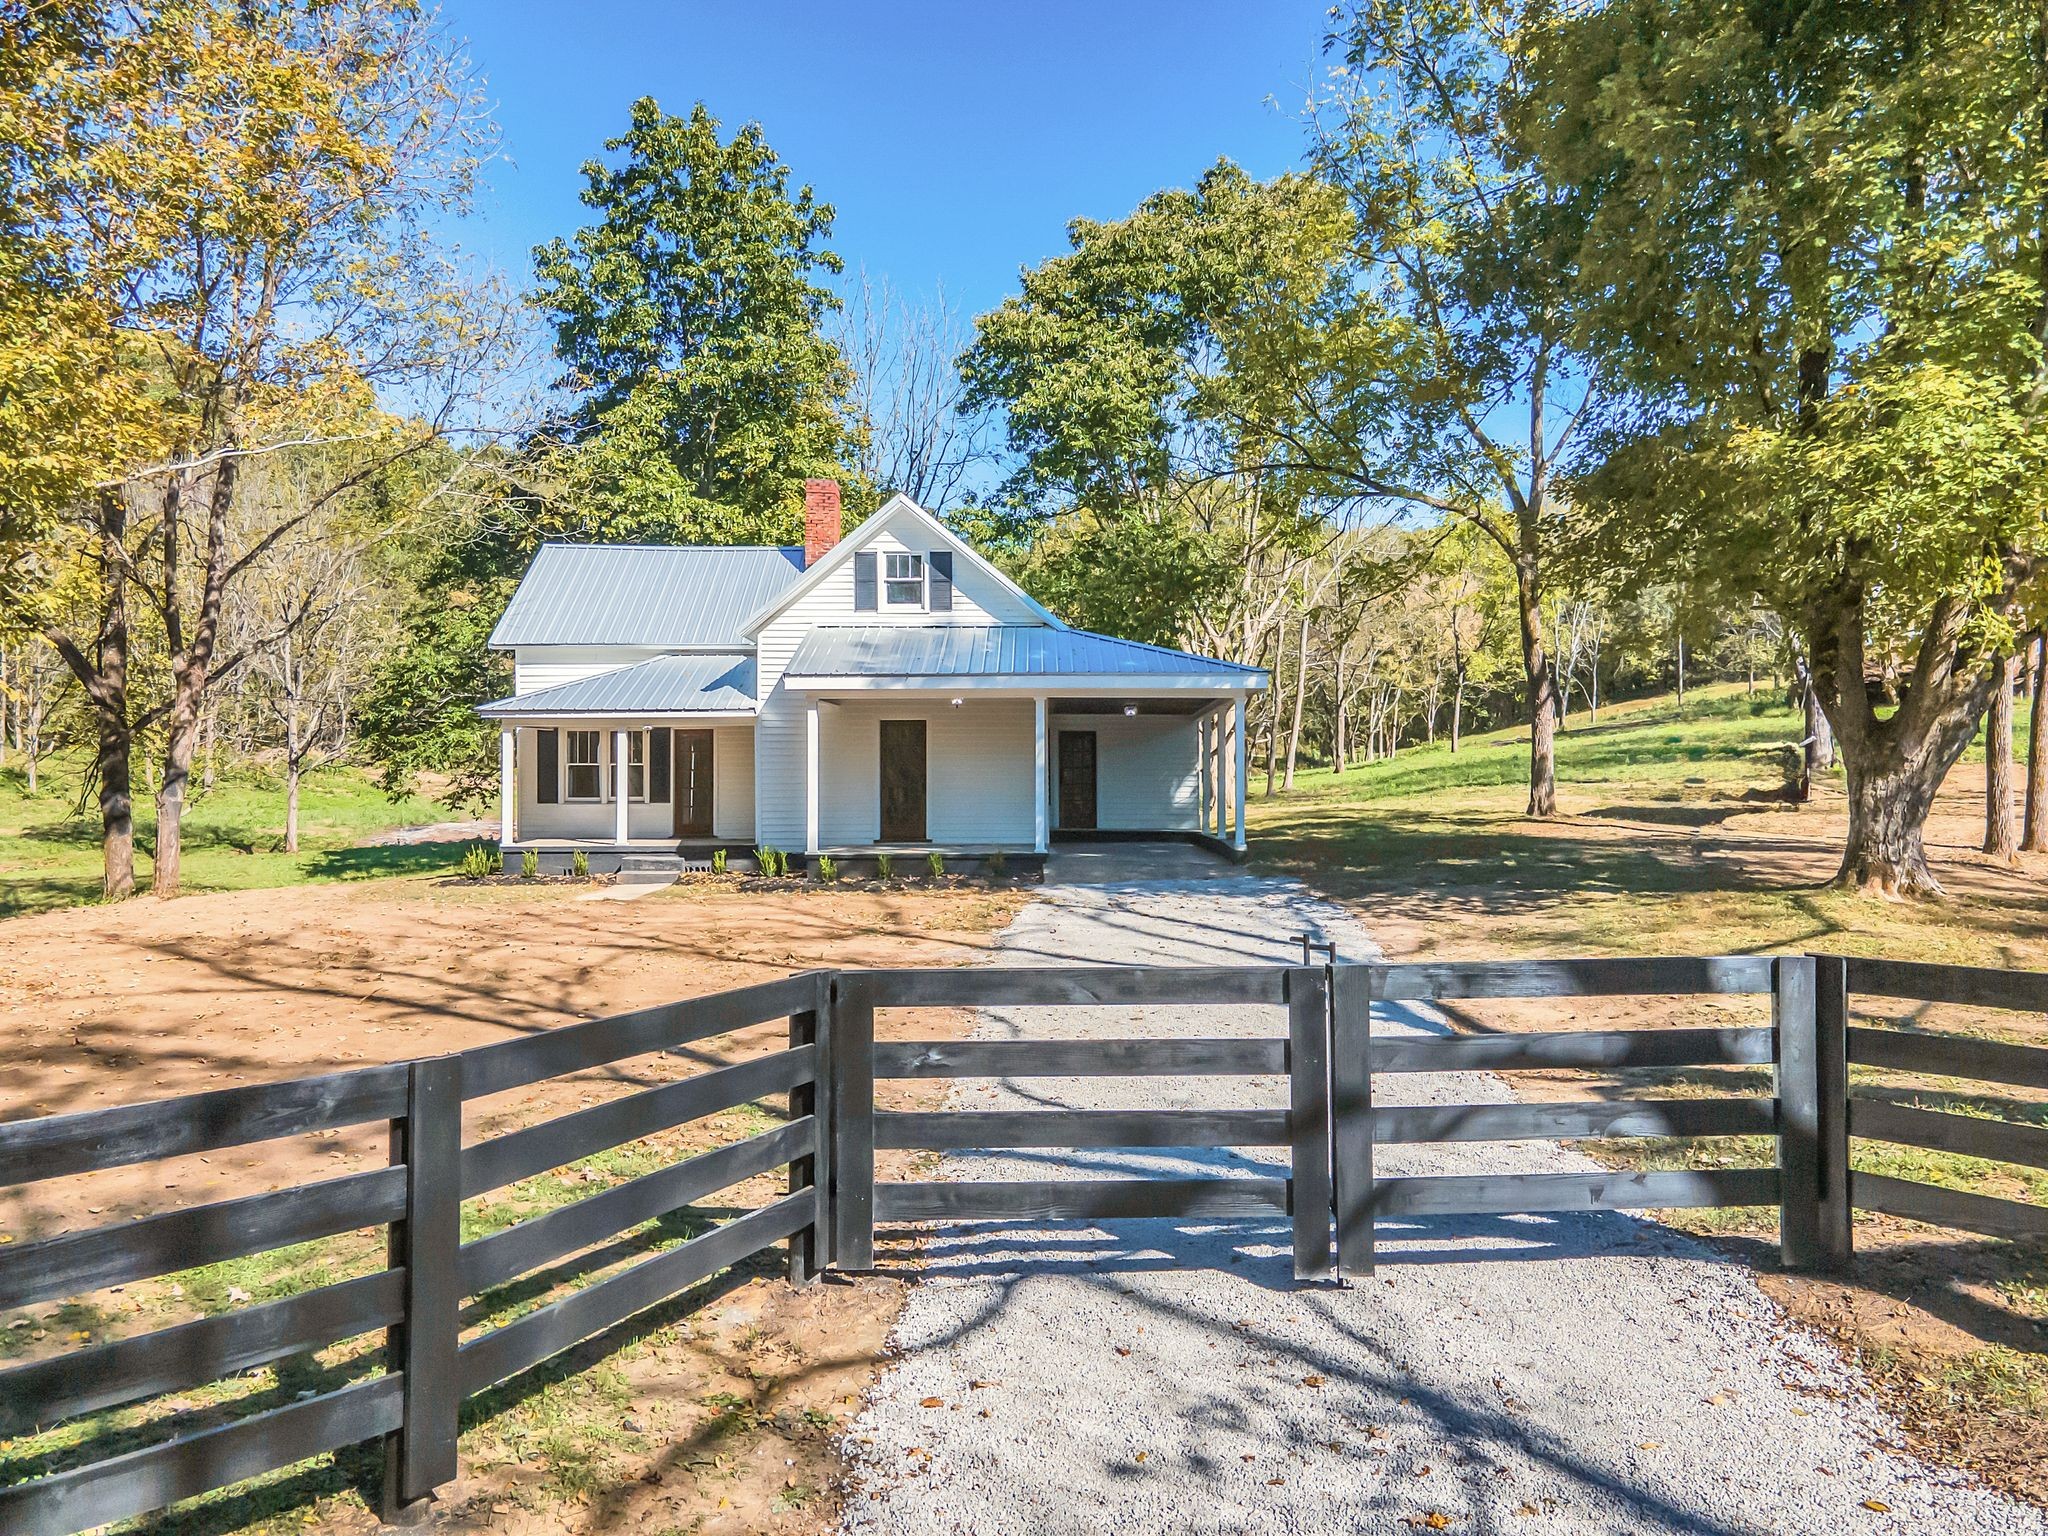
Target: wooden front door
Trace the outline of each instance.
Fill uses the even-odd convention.
[[[678,730],[673,733],[674,772],[672,780],[673,832],[677,837],[710,837],[713,830],[713,733],[708,730]]]
[[[886,721],[880,721],[880,840],[884,842],[919,842],[927,839],[927,729],[925,720]]]
[[[1097,734],[1092,731],[1061,730],[1058,734],[1058,827],[1067,830],[1095,830],[1097,826]]]

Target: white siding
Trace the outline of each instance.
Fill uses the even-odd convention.
[[[523,842],[563,839],[612,840],[615,835],[615,802],[611,797],[599,802],[576,801],[545,805],[537,803],[538,763],[535,728],[520,726],[517,735],[518,838]],[[713,836],[749,846],[754,841],[750,726],[742,724],[714,727]],[[634,803],[629,807],[628,836],[634,839],[668,840],[673,838],[673,806],[667,801],[655,804]],[[559,729],[599,729],[602,736],[603,779],[608,798],[613,785],[612,749],[617,722],[576,723]],[[561,746],[559,790],[567,792],[567,740]]]
[[[1196,830],[1199,818],[1199,741],[1194,718],[1181,716],[1057,715],[1050,716],[1048,752],[1053,773],[1057,774],[1057,732],[1062,729],[1094,731],[1097,737],[1097,825],[1103,831]]]
[[[579,681],[597,675],[650,660],[664,653],[656,649],[632,647],[591,647],[543,646],[518,648],[514,653],[514,695],[518,696]]]
[[[957,710],[942,700],[932,703],[899,697],[896,701],[827,702],[821,706],[821,842],[827,847],[877,842],[880,831],[879,773],[881,720],[924,719],[927,723],[927,834],[934,842],[1031,844],[1034,836],[1033,772],[1034,768],[1033,706],[1030,700],[969,701]],[[798,792],[798,839],[788,846],[801,847],[803,808],[800,776]]]
[[[755,832],[755,792],[752,725],[719,726],[714,730],[713,773],[713,830],[715,837],[753,843]]]
[[[755,734],[755,775],[760,839],[784,849],[802,849],[805,836],[805,702],[781,688],[781,677],[802,639],[820,624],[896,624],[939,625],[1039,624],[1044,621],[1012,592],[956,556],[952,612],[933,615],[921,609],[889,608],[879,597],[877,610],[855,610],[852,558],[843,559],[821,582],[763,628],[757,637],[757,683],[760,705]],[[902,520],[903,538],[893,517],[869,535],[865,526],[852,537],[867,539],[859,547],[883,556],[891,550],[930,554],[930,536],[920,537],[915,519]],[[821,754],[827,784],[844,768],[824,738]],[[1028,777],[1031,755],[1029,702],[1020,705],[1024,713],[1024,772]],[[914,718],[928,706],[905,701],[889,717]],[[938,749],[934,744],[931,777],[935,807],[940,777]],[[1008,834],[970,833],[963,840],[1018,841]],[[1025,800],[1023,842],[1032,840],[1029,798]],[[828,844],[836,840],[826,829],[822,804],[820,835]],[[935,809],[933,838],[953,837],[937,830]],[[872,841],[867,837],[836,839],[840,842]]]

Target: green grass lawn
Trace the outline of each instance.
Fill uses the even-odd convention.
[[[184,819],[183,886],[189,892],[275,887],[313,881],[346,880],[450,868],[460,845],[358,847],[362,840],[397,827],[451,819],[457,814],[425,798],[391,801],[361,768],[335,767],[307,776],[301,795],[301,851],[283,853],[284,790],[281,776],[246,767],[222,777],[212,793],[194,792]],[[80,799],[85,761],[69,754],[44,762],[38,793],[29,796],[18,760],[0,768],[0,918],[97,900],[102,877],[97,801]],[[145,786],[138,785],[135,816],[137,885],[148,887],[156,815]]]

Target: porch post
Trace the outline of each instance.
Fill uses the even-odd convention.
[[[517,839],[516,754],[516,728],[508,724],[501,727],[500,748],[500,836],[501,848],[513,847]]]
[[[1206,712],[1197,716],[1196,722],[1198,759],[1198,827],[1203,833],[1208,833],[1212,791],[1210,777],[1209,736],[1211,717]]]
[[[820,850],[820,726],[819,702],[814,696],[806,699],[806,854],[815,856]]]
[[[629,840],[629,803],[627,768],[628,754],[627,733],[623,728],[613,732],[613,784],[615,799],[615,840],[622,845]]]
[[[1048,699],[1041,694],[1034,699],[1034,846],[1036,853],[1047,853],[1049,845],[1048,814]]]
[[[1233,818],[1232,841],[1235,849],[1242,850],[1246,847],[1245,818],[1247,757],[1246,728],[1246,696],[1240,692],[1234,700],[1233,715],[1234,750],[1233,757]]]

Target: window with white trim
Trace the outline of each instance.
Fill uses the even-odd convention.
[[[595,730],[570,730],[564,733],[566,737],[567,800],[595,802],[603,799],[600,732]]]
[[[890,606],[922,607],[925,600],[925,561],[923,555],[905,552],[886,552],[884,577],[885,601]]]
[[[631,801],[644,803],[646,799],[646,755],[647,739],[644,732],[634,731],[627,733],[628,760],[626,767],[626,777],[628,796]]]

